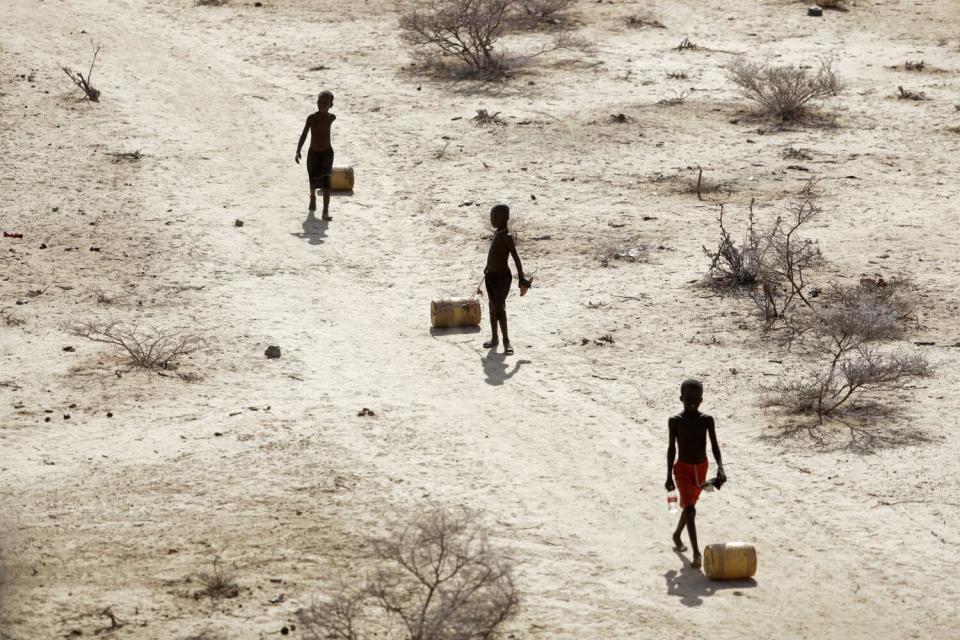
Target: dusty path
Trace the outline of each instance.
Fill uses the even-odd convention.
[[[684,165],[723,116],[695,106],[677,131],[651,110],[639,134],[591,125],[623,105],[614,80],[596,80],[595,101],[573,102],[538,78],[526,93],[512,84],[499,96],[456,90],[397,74],[394,14],[372,17],[357,9],[294,2],[205,10],[186,1],[78,1],[63,9],[16,0],[1,48],[12,66],[36,69],[54,97],[65,92],[54,63],[78,58],[88,36],[104,41],[100,105],[71,112],[58,134],[39,121],[18,126],[10,158],[26,203],[2,211],[24,229],[45,225],[55,244],[90,234],[75,210],[98,211],[103,252],[117,259],[111,269],[27,257],[0,286],[6,302],[41,281],[67,282],[75,288],[32,300],[26,326],[3,333],[4,379],[18,380],[4,409],[2,506],[10,531],[3,558],[9,569],[0,629],[18,638],[93,632],[107,621],[98,612],[109,605],[126,624],[115,638],[271,638],[383,521],[428,499],[483,508],[521,561],[525,601],[518,638],[649,638],[695,633],[717,637],[928,637],[958,621],[956,581],[949,580],[957,538],[955,418],[955,350],[938,352],[944,373],[916,394],[930,403],[914,420],[931,442],[865,457],[846,451],[814,452],[757,439],[770,419],[755,408],[753,387],[775,368],[773,346],[753,347],[743,310],[688,285],[703,272],[700,243],[712,239],[712,209],[656,194],[633,178]],[[717,417],[732,484],[701,507],[703,541],[756,540],[762,564],[755,584],[711,585],[671,551],[662,489],[665,418],[676,409],[676,384],[687,374],[707,379],[707,409]],[[430,336],[427,309],[430,298],[468,293],[484,250],[482,209],[498,198],[516,203],[531,231],[557,240],[525,242],[528,265],[540,267],[544,286],[510,304],[517,356],[486,356],[476,334]],[[133,374],[116,378],[106,352],[61,332],[80,309],[195,330],[209,337],[209,347],[186,366],[198,382]],[[291,163],[297,136],[318,86],[335,89],[337,163],[357,165],[358,194],[333,200],[333,224],[304,223],[304,169]],[[893,224],[915,225],[889,237],[901,269],[938,224],[882,202],[898,189],[946,219],[958,189],[939,183],[938,169],[888,179],[873,159],[834,174],[861,173],[863,185],[836,181],[835,204],[846,196]],[[194,598],[190,577],[223,547],[243,589],[240,598],[217,603]],[[655,247],[649,263],[598,269],[594,243],[616,236],[607,223],[617,221]],[[955,301],[955,274],[943,271],[959,244],[952,232],[926,254],[930,289],[944,313]],[[69,189],[45,191],[43,167],[58,161],[61,145],[83,159],[77,170],[90,179]],[[822,233],[841,265],[870,232],[842,219],[840,239]],[[478,106],[492,106],[535,124],[480,129],[466,121]],[[90,308],[88,291],[99,279],[106,288],[133,285],[130,300],[112,309]],[[143,149],[136,166],[112,166],[80,151],[98,143],[104,151]],[[857,132],[866,148],[884,138],[910,157],[909,133]],[[70,423],[43,423],[41,408],[80,403]],[[755,146],[718,134],[749,172]],[[949,321],[930,318],[927,332],[942,345],[952,337]],[[32,218],[56,202],[73,216],[65,221]],[[446,134],[453,138],[446,159],[430,160]],[[933,164],[956,150],[947,144],[924,155]],[[614,346],[578,345],[605,333],[616,337]],[[727,350],[694,339],[718,330]],[[281,361],[261,358],[267,343],[283,347]],[[593,175],[557,190],[557,175]],[[572,156],[548,141],[555,137],[574,139]],[[32,93],[29,111],[57,108]],[[759,144],[767,152],[809,134]],[[59,353],[70,340],[79,350],[74,361]],[[34,133],[54,148],[26,146]],[[685,4],[674,19],[695,20]],[[377,418],[355,417],[365,405]]]

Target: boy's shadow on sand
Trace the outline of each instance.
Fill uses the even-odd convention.
[[[299,233],[291,233],[295,236],[308,241],[310,245],[318,245],[323,243],[329,223],[328,221],[316,218],[314,212],[310,211],[306,219],[302,224],[303,231]]]
[[[497,352],[490,350],[485,357],[482,357],[483,368],[486,376],[485,382],[490,385],[495,386],[503,385],[505,381],[509,379],[519,372],[521,365],[526,364],[530,364],[531,360],[521,359],[515,360],[511,369],[509,366],[506,355],[501,352]]]
[[[718,581],[713,581],[707,578],[699,569],[695,569],[689,566],[689,560],[680,552],[674,549],[674,552],[683,563],[681,570],[669,570],[664,575],[667,588],[667,595],[679,597],[684,605],[689,607],[700,606],[703,602],[703,598],[714,595],[718,591],[732,589],[751,589],[757,587],[757,582],[752,578],[736,580]]]

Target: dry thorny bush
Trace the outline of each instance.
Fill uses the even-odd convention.
[[[399,22],[401,39],[413,48],[415,57],[425,68],[451,75],[495,79],[503,77],[510,69],[541,55],[562,49],[586,49],[586,43],[565,31],[557,34],[535,51],[524,56],[512,55],[498,45],[511,21],[515,21],[517,7],[525,6],[521,0],[427,0],[422,3],[411,5],[402,11]],[[546,0],[529,3],[529,7],[548,6]]]
[[[463,508],[449,510],[437,508],[419,515],[408,525],[386,537],[370,541],[378,566],[366,579],[355,585],[341,584],[333,591],[324,594],[297,614],[305,636],[318,640],[366,640],[374,637],[385,640],[490,640],[498,636],[504,623],[517,613],[520,598],[514,581],[512,562],[489,544],[486,530],[476,512]]]
[[[775,118],[782,122],[807,120],[811,115],[813,106],[827,98],[838,94],[843,86],[840,76],[833,70],[831,58],[822,59],[816,73],[804,68],[791,65],[775,66],[769,62],[751,62],[739,57],[727,66],[728,78],[739,87],[741,95],[755,104],[758,115]]]
[[[931,376],[934,368],[923,354],[892,350],[881,347],[882,343],[902,339],[906,330],[903,309],[905,302],[895,280],[881,286],[862,283],[852,288],[834,284],[809,310],[809,334],[800,346],[813,363],[807,372],[779,379],[769,390],[771,403],[801,413],[814,414],[821,421],[861,394],[875,390],[885,394],[904,388],[915,380]]]
[[[69,327],[70,333],[93,341],[117,346],[126,351],[132,364],[136,367],[147,369],[168,369],[173,367],[178,358],[189,355],[203,346],[204,342],[200,337],[175,331],[153,330],[141,330],[136,326],[127,326],[115,321],[105,322],[83,321]]]
[[[754,212],[754,200],[750,202],[747,228],[739,247],[723,223],[724,207],[721,203],[719,215],[720,239],[717,250],[703,249],[710,262],[708,274],[714,284],[722,286],[748,286],[747,291],[766,327],[785,321],[794,303],[800,301],[809,305],[808,295],[805,291],[807,273],[819,265],[822,260],[817,243],[800,235],[801,228],[813,219],[821,210],[816,178],[810,178],[788,203],[786,213],[777,217],[773,223],[762,229],[758,224]]]
[[[521,28],[536,28],[543,25],[556,27],[568,23],[570,19],[567,14],[575,4],[575,0],[514,0],[513,5],[512,17],[515,24]]]
[[[223,566],[222,552],[218,552],[211,561],[211,572],[198,572],[196,577],[203,587],[196,595],[208,597],[212,599],[233,598],[239,595],[239,588],[236,583],[234,574]]]
[[[932,367],[923,355],[882,348],[882,343],[903,339],[907,324],[915,315],[907,284],[903,279],[863,278],[856,287],[834,284],[826,291],[808,287],[808,274],[823,262],[817,243],[801,235],[801,229],[822,211],[815,179],[810,179],[787,206],[787,214],[778,217],[772,225],[761,228],[755,220],[752,200],[744,239],[738,247],[724,224],[722,205],[719,220],[721,239],[715,252],[703,247],[710,261],[709,274],[715,283],[743,287],[755,306],[766,330],[781,329],[786,338],[785,345],[804,356],[806,371],[782,378],[769,388],[768,402],[801,413],[814,414],[821,421],[866,392],[875,391],[886,392],[902,389],[912,381],[932,375]]]

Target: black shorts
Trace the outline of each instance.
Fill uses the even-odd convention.
[[[485,276],[485,283],[490,305],[499,308],[503,308],[512,283],[512,274],[509,270],[503,272],[487,273]]]
[[[307,156],[307,169],[310,180],[311,188],[316,189],[321,188],[326,189],[330,188],[330,177],[332,170],[334,159],[334,152],[332,148],[321,152],[310,149]]]

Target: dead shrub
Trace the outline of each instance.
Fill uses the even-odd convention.
[[[196,5],[199,6],[217,6],[217,7],[225,5],[229,0],[196,0]]]
[[[843,85],[840,76],[832,69],[832,61],[828,58],[822,59],[818,70],[813,74],[807,69],[791,65],[775,66],[767,62],[751,62],[739,57],[727,66],[728,78],[739,88],[741,95],[755,104],[758,115],[775,118],[780,121],[802,121],[809,116],[814,105],[840,92]]]
[[[815,3],[823,9],[828,10],[832,10],[842,12],[850,11],[847,5],[847,0],[818,0]]]
[[[822,255],[815,241],[800,236],[801,229],[822,211],[819,196],[815,189],[817,182],[815,178],[811,178],[794,198],[788,203],[786,215],[778,216],[772,226],[762,232],[761,242],[763,246],[757,286],[748,293],[758,313],[768,327],[779,321],[789,322],[788,315],[794,303],[800,300],[808,309],[811,305],[806,289],[806,274],[822,263]]]
[[[535,28],[542,25],[559,26],[569,22],[569,18],[567,14],[574,5],[576,0],[513,0],[513,16],[515,24],[522,28]]]
[[[474,77],[490,80],[503,78],[510,69],[524,65],[539,56],[559,50],[591,50],[591,44],[565,31],[561,31],[531,53],[520,55],[510,53],[497,46],[513,13],[517,0],[427,0],[421,4],[411,5],[402,11],[400,18],[401,40],[413,48],[415,58],[426,68],[444,75]]]
[[[617,238],[611,238],[601,241],[597,249],[597,257],[603,267],[609,267],[612,260],[630,263],[649,261],[649,246],[641,241],[639,237],[634,235],[630,236],[625,235]]]
[[[506,124],[500,117],[500,111],[491,113],[485,108],[481,108],[476,111],[476,115],[471,119],[479,125],[498,124],[502,125]]]
[[[11,327],[21,326],[25,324],[25,320],[13,312],[4,308],[0,310],[0,318],[2,318],[5,325]]]
[[[235,575],[224,568],[222,560],[222,552],[216,554],[211,563],[211,572],[199,572],[196,577],[203,587],[196,595],[208,597],[212,599],[233,598],[239,596],[239,588],[235,581]]]
[[[702,167],[697,167],[698,172],[696,177],[691,177],[683,178],[681,182],[681,190],[683,193],[696,194],[699,200],[703,200],[702,195],[705,193],[710,194],[720,192],[724,192],[731,193],[733,189],[730,181],[717,180],[704,177]]]
[[[811,327],[813,338],[804,348],[824,365],[797,376],[781,379],[772,387],[770,402],[800,413],[815,414],[821,421],[860,394],[870,391],[885,392],[901,389],[915,380],[931,376],[934,370],[924,354],[882,350],[877,343],[904,338],[905,327],[898,311],[894,296],[875,287],[862,285],[855,287],[834,286],[815,307]]]
[[[742,244],[738,247],[725,227],[723,219],[724,213],[724,204],[719,205],[718,221],[720,232],[720,240],[715,251],[702,247],[704,252],[710,260],[708,275],[713,282],[733,286],[752,286],[757,282],[763,262],[763,252],[765,245],[757,229],[753,209],[754,203],[752,199],[749,209],[748,225]]]
[[[91,45],[93,48],[93,56],[86,77],[80,72],[74,72],[71,68],[61,65],[61,69],[85,94],[89,101],[98,102],[101,92],[92,86],[91,81],[92,72],[102,44],[94,44],[91,40]]]
[[[423,513],[402,529],[385,537],[370,541],[378,568],[358,586],[340,585],[336,591],[323,595],[297,614],[304,634],[316,640],[367,640],[375,637],[382,640],[491,640],[499,636],[502,625],[518,612],[519,597],[514,580],[512,562],[489,544],[487,532],[476,512],[463,508],[449,510],[437,508]]]
[[[169,369],[174,367],[176,359],[190,354],[202,347],[205,342],[199,337],[174,331],[152,330],[141,331],[137,326],[129,327],[113,321],[109,322],[84,321],[70,326],[68,330],[74,335],[98,342],[116,346],[125,351],[134,366],[145,369]]]
[[[672,97],[659,100],[656,104],[663,106],[673,106],[682,105],[690,94],[688,91],[682,91],[678,92],[674,91],[674,95]]]
[[[634,14],[627,17],[626,22],[626,26],[633,28],[666,28],[662,22],[648,14]]]
[[[721,205],[719,218],[720,238],[716,251],[703,246],[703,251],[710,261],[708,276],[714,283],[729,286],[749,286],[748,295],[767,329],[779,322],[793,324],[788,316],[795,302],[800,301],[807,307],[811,307],[806,278],[808,272],[822,263],[820,249],[814,241],[800,236],[801,229],[821,211],[816,179],[812,177],[787,205],[787,213],[778,217],[767,228],[760,228],[756,222],[753,209],[754,201],[750,203],[748,221],[742,244],[738,247],[723,222],[724,209]]]
[[[677,47],[677,51],[691,50],[699,49],[698,45],[690,41],[686,36]]]
[[[926,94],[923,92],[905,89],[901,86],[898,86],[898,99],[903,100],[922,101],[927,100]]]
[[[925,62],[922,60],[918,61],[914,61],[906,60],[902,68],[907,71],[923,71],[925,67]]]
[[[436,62],[439,57],[452,57],[462,64],[468,72],[475,75],[497,77],[505,71],[504,52],[496,46],[503,34],[505,20],[514,0],[428,0],[403,10],[399,22],[402,40],[429,61]]]

